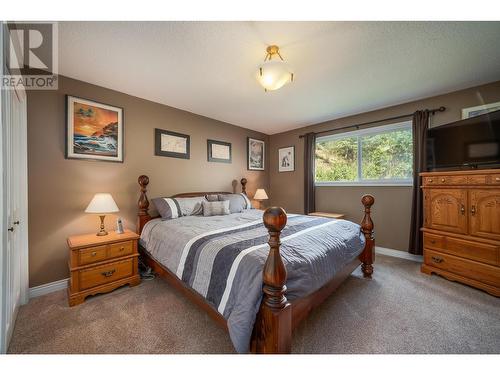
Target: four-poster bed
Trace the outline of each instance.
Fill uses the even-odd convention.
[[[311,310],[323,302],[360,264],[364,277],[370,278],[373,272],[374,248],[373,224],[370,214],[371,206],[375,203],[372,195],[364,195],[361,200],[364,207],[364,215],[360,228],[364,242],[361,252],[338,270],[331,279],[319,288],[291,301],[287,300],[287,273],[280,249],[282,245],[280,238],[284,232],[287,221],[287,215],[281,207],[270,207],[263,213],[263,223],[268,232],[268,239],[266,245],[269,249],[262,271],[262,300],[258,309],[251,337],[250,350],[256,353],[290,353],[292,330],[297,327],[300,322],[307,317]],[[141,248],[141,255],[145,263],[153,269],[157,274],[182,292],[190,299],[204,310],[221,326],[228,330],[228,323],[222,312],[209,303],[205,297],[186,284],[182,276],[182,272],[177,274],[153,257],[145,248]],[[141,234],[148,223],[157,218],[149,215],[149,201],[146,194],[149,178],[142,174],[138,179],[140,187],[140,197],[138,203],[137,233]],[[204,196],[208,194],[231,194],[224,192],[197,192],[176,194],[173,198],[187,198]],[[241,182],[242,186],[242,193],[246,194],[246,186],[247,180],[243,178]],[[320,218],[316,220],[324,220],[320,226],[327,226],[332,220]],[[297,222],[300,215],[289,215],[290,220]],[[296,233],[282,240],[287,240],[299,233]],[[312,218],[301,216],[310,221]]]

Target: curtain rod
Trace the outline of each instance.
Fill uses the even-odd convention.
[[[409,113],[411,114],[407,114],[388,118],[372,121],[366,122],[359,124],[346,126],[338,128],[330,129],[317,132],[313,133],[317,135],[319,134],[328,133],[334,131],[342,130],[352,128],[360,129],[358,128],[361,126],[393,120],[396,120],[405,118],[410,117],[414,115],[414,113]],[[441,106],[441,107],[428,110],[427,109],[425,110],[433,115],[437,112],[442,112],[446,110],[445,106]],[[299,135],[299,138],[302,138],[306,136],[306,134],[301,134],[303,135]]]

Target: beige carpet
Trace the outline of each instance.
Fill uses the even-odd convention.
[[[343,285],[294,332],[293,349],[294,353],[500,353],[500,300],[481,291],[434,276],[429,277],[419,272],[419,263],[378,255],[373,280],[364,280],[358,269]],[[232,353],[233,349],[227,333],[216,325],[206,314],[162,280],[158,280],[146,281],[136,288],[121,288],[112,293],[91,298],[84,304],[71,308],[67,306],[65,290],[34,299],[20,309],[8,353]]]

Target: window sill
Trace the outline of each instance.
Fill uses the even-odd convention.
[[[369,183],[371,182],[365,183],[356,183],[358,182],[346,183],[325,182],[321,183],[315,183],[315,187],[352,187],[357,186],[362,187],[360,186],[371,187],[413,187],[413,183],[375,183],[377,182]]]

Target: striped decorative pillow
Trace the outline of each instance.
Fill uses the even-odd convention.
[[[207,200],[203,197],[181,198],[168,198],[163,197],[151,199],[152,201],[163,220],[172,219],[183,216],[202,215],[202,202]]]
[[[227,215],[231,213],[229,207],[230,203],[229,199],[225,201],[212,201],[214,202],[204,201],[202,202],[203,210],[203,216]]]

